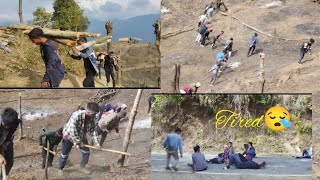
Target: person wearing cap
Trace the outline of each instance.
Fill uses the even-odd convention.
[[[201,85],[200,82],[196,82],[198,83],[188,85],[184,85],[183,88],[184,89],[180,89],[180,93],[183,94],[189,94],[196,93],[198,89]]]
[[[0,118],[0,152],[4,152],[2,153],[4,154],[0,153],[0,165],[5,164],[5,169],[7,176],[13,166],[14,158],[14,145],[13,141],[14,137],[14,134],[21,121],[18,117],[18,113],[13,109],[9,107],[8,107],[3,110],[1,115]]]
[[[305,53],[309,53],[311,56],[311,47],[315,41],[312,37],[309,42],[307,42],[303,43],[302,47],[300,49],[300,57],[298,63],[301,64],[302,64],[302,60],[304,57]]]
[[[45,167],[47,152],[48,151],[43,148],[45,147],[49,150],[54,152],[55,154],[49,153],[48,162],[48,166],[52,166],[52,163],[57,150],[57,148],[59,144],[62,139],[62,134],[63,128],[59,128],[58,130],[54,131],[50,131],[42,133],[38,138],[39,145],[42,150],[42,154],[41,154],[43,159],[42,162],[42,168],[46,168]],[[49,148],[47,145],[47,141],[49,141]]]
[[[102,117],[99,121],[97,125],[97,129],[98,135],[101,135],[100,146],[103,146],[103,144],[109,132],[114,129],[118,135],[119,136],[120,136],[119,131],[119,124],[122,119],[126,117],[126,111],[124,110],[122,110],[118,112],[114,112]]]
[[[56,52],[58,48],[58,44],[54,41],[51,39],[46,38],[44,33],[42,29],[38,28],[33,28],[28,35],[30,39],[34,44],[39,45],[40,45],[40,53],[44,62],[46,70],[41,83],[41,87],[44,88],[52,88],[59,87],[60,84],[64,77],[65,69],[64,71],[64,66],[61,61],[61,60]]]
[[[64,125],[62,143],[61,154],[59,158],[59,168],[58,175],[63,175],[63,169],[67,161],[69,153],[74,145],[78,148],[80,148],[81,154],[82,154],[82,158],[80,162],[80,170],[86,174],[90,173],[85,167],[89,160],[90,152],[90,148],[83,146],[88,144],[87,133],[90,133],[92,139],[96,145],[97,150],[101,150],[101,147],[99,143],[98,135],[97,131],[95,127],[95,123],[98,117],[96,115],[99,111],[100,108],[98,104],[94,102],[88,102],[86,110],[78,110],[72,114],[69,120],[65,126]]]

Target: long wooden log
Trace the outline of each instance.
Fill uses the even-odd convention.
[[[55,30],[57,29],[42,28],[43,31],[46,36],[55,37],[65,38],[70,39],[77,39],[80,37],[100,37],[101,34],[99,33],[95,34],[87,32],[81,32],[67,31]],[[29,34],[30,31],[35,28],[34,26],[22,25],[11,25],[7,27],[10,29],[16,29],[25,30],[24,32],[25,34]]]
[[[137,94],[134,101],[133,107],[132,107],[128,123],[124,139],[123,144],[123,151],[126,152],[127,152],[129,143],[131,136],[132,131],[135,120],[135,117],[137,113],[137,111],[141,97],[143,89],[138,89]],[[121,167],[123,167],[125,158],[126,157],[125,155],[121,155],[121,158],[117,161],[120,163]]]
[[[240,23],[248,28],[260,33],[269,37],[274,37],[282,40],[289,41],[298,41],[309,40],[308,38],[294,39],[290,39],[281,37],[274,35],[272,35],[268,33],[266,33],[258,29],[243,22],[243,21],[236,17],[227,13],[219,12],[221,15],[226,16],[230,16],[235,19],[239,21]]]
[[[115,150],[109,149],[101,148],[101,151],[109,152],[116,153],[129,156],[132,154],[124,152],[123,152]],[[97,149],[97,147],[89,145],[83,145],[86,147],[93,149]]]
[[[102,43],[111,39],[112,39],[112,36],[107,36],[96,40],[90,41],[82,45],[76,46],[75,48],[80,51],[85,49],[89,47],[95,45],[93,44]],[[71,51],[70,49],[69,54],[71,54],[72,56],[73,52],[72,49]]]

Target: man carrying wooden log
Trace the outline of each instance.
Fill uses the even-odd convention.
[[[41,134],[38,138],[39,145],[42,150],[42,154],[41,154],[43,159],[42,164],[42,169],[46,168],[45,167],[47,151],[52,151],[55,153],[56,153],[58,145],[62,139],[62,134],[63,128],[59,128],[58,130],[54,131],[44,132],[46,133]],[[48,159],[48,166],[52,166],[53,159],[55,154],[50,153]],[[49,141],[49,147],[47,147],[47,141]],[[45,148],[47,149],[44,149]]]
[[[59,87],[59,86],[61,82],[64,77],[64,66],[61,61],[61,60],[55,51],[59,48],[56,42],[50,39],[46,38],[44,33],[42,29],[38,28],[33,28],[28,35],[30,39],[34,44],[39,45],[40,45],[40,52],[43,60],[45,64],[46,70],[45,74],[41,83],[41,87],[44,88],[55,87]]]
[[[115,67],[115,62],[113,58],[108,54],[102,53],[101,52],[98,56],[98,59],[103,59],[104,61],[104,68],[107,82],[107,86],[109,85],[110,81],[110,76],[112,80],[112,86],[114,89],[116,85],[115,78],[114,69],[118,70]],[[112,53],[111,51],[110,54]]]
[[[5,163],[5,167],[6,175],[8,175],[10,171],[13,166],[14,150],[13,141],[15,132],[20,123],[20,119],[18,117],[18,113],[13,109],[9,107],[5,108],[1,115],[0,124],[0,152],[3,152],[3,154],[0,154],[0,164]]]
[[[80,170],[86,174],[90,174],[90,171],[85,168],[85,167],[89,160],[90,153],[90,149],[84,146],[88,144],[87,135],[87,131],[91,136],[96,145],[97,150],[101,150],[101,146],[99,144],[98,135],[95,126],[96,119],[96,115],[99,111],[99,105],[94,102],[88,102],[86,110],[78,110],[72,114],[68,122],[64,127],[63,132],[63,136],[61,154],[59,158],[59,168],[58,175],[63,175],[63,168],[64,168],[68,158],[68,156],[74,144],[78,149],[79,147],[82,155],[82,158],[80,162]]]
[[[97,125],[97,129],[98,135],[101,135],[100,146],[103,146],[103,144],[106,138],[108,133],[112,131],[114,129],[118,135],[119,136],[120,136],[119,131],[119,125],[121,120],[126,117],[126,112],[125,110],[121,110],[121,111],[108,114],[106,116],[102,116]]]
[[[70,54],[72,58],[76,60],[80,60],[83,59],[84,61],[84,66],[86,74],[86,78],[83,81],[83,87],[95,87],[94,78],[99,72],[99,62],[96,57],[95,53],[92,46],[91,46],[87,48],[81,51],[80,51],[74,47],[72,48],[72,52],[75,54]],[[77,39],[77,44],[80,45],[87,43],[87,41],[86,37],[80,37],[78,41]]]

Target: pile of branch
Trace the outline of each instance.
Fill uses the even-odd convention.
[[[101,43],[105,43],[106,41],[110,41],[112,38],[112,36],[108,36],[88,42],[80,46],[76,46],[76,40],[77,40],[81,37],[90,37],[94,38],[96,37],[100,37],[100,34],[95,34],[87,32],[83,32],[65,31],[59,30],[57,29],[41,28],[43,31],[46,37],[52,39],[57,42],[63,45],[71,47],[77,47],[75,48],[81,51],[81,50],[85,49],[90,46]],[[32,29],[33,29],[37,26],[21,25],[14,25],[14,24],[9,26],[5,29],[18,30],[22,30],[24,34],[28,35]]]
[[[0,49],[4,50],[5,52],[12,53],[12,52],[8,46],[9,46],[16,43],[16,41],[15,36],[14,36],[12,31],[9,29],[2,27],[0,27]]]

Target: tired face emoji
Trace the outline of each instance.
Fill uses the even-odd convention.
[[[287,109],[284,108],[280,106],[276,106],[271,108],[266,112],[265,116],[265,120],[266,124],[270,129],[278,131],[281,130],[285,129],[290,127],[291,123],[290,122],[290,114]]]

